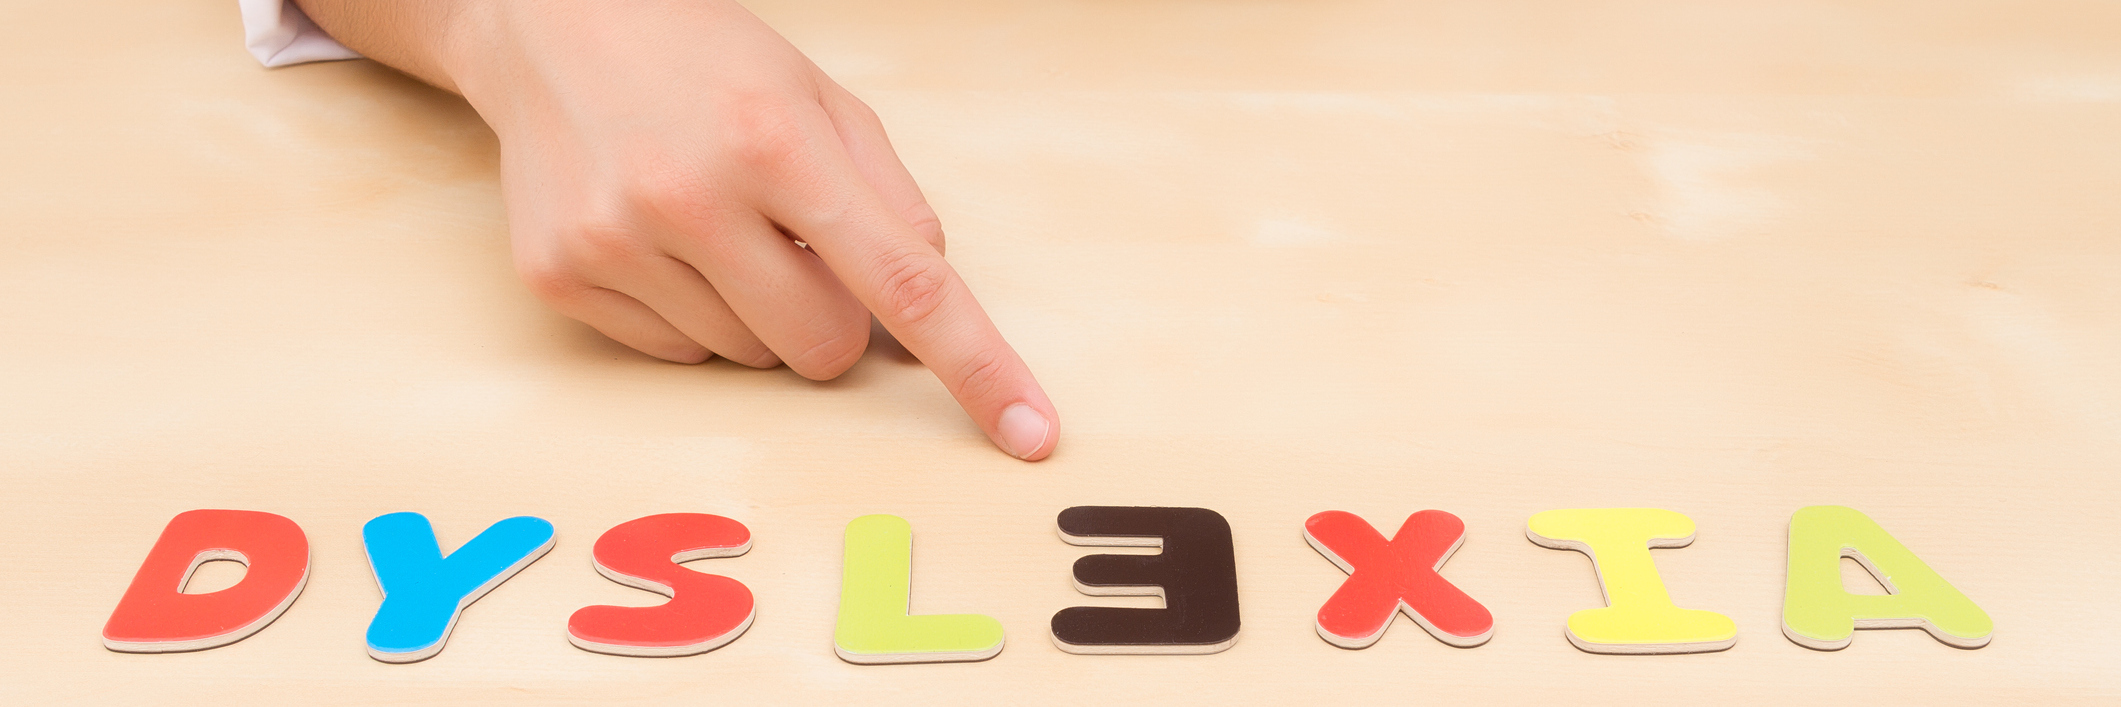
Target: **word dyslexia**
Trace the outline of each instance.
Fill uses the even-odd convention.
[[[1063,541],[1076,545],[1158,547],[1160,554],[1093,554],[1078,559],[1071,574],[1086,595],[1161,595],[1163,608],[1070,607],[1053,615],[1049,635],[1062,651],[1090,654],[1203,654],[1224,651],[1238,640],[1240,617],[1231,528],[1218,512],[1197,508],[1084,506],[1063,510],[1056,522]],[[103,629],[104,645],[120,652],[173,652],[216,648],[256,634],[291,606],[309,578],[309,545],[299,525],[277,514],[239,510],[192,510],[170,520]],[[1796,511],[1790,522],[1782,632],[1795,643],[1824,651],[1848,646],[1856,628],[1919,627],[1952,647],[1986,646],[1994,629],[1989,616],[1865,514],[1842,506],[1813,506]],[[566,625],[569,642],[585,650],[627,656],[670,657],[708,652],[740,637],[755,619],[752,593],[739,581],[680,566],[692,560],[741,555],[751,549],[751,532],[739,521],[708,514],[676,513],[641,517],[614,527],[595,540],[594,569],[614,582],[668,596],[667,603],[646,607],[591,606],[575,611]],[[1357,650],[1378,642],[1397,614],[1404,614],[1444,644],[1470,648],[1487,642],[1494,628],[1489,610],[1438,573],[1464,539],[1464,522],[1450,513],[1427,509],[1409,516],[1389,539],[1353,513],[1327,510],[1306,520],[1303,537],[1349,576],[1316,613],[1315,631],[1333,645]],[[1590,555],[1608,606],[1577,611],[1566,620],[1566,637],[1584,652],[1623,654],[1687,653],[1723,650],[1736,643],[1736,626],[1722,613],[1677,607],[1667,593],[1648,551],[1691,544],[1696,525],[1685,515],[1656,508],[1546,510],[1529,518],[1525,534],[1535,544]],[[465,608],[553,548],[554,527],[542,518],[516,517],[497,522],[451,553],[443,555],[426,516],[395,512],[366,523],[363,544],[384,598],[366,632],[367,651],[380,662],[413,662],[437,655]],[[973,661],[994,657],[1004,648],[1003,626],[984,614],[910,615],[912,525],[895,515],[868,515],[846,526],[841,598],[833,643],[841,659],[860,664]],[[201,563],[234,560],[249,567],[241,581],[220,591],[188,595],[182,590]],[[1888,595],[1854,595],[1843,589],[1839,568],[1841,557],[1854,558],[1886,587]]]

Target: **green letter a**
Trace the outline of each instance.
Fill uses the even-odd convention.
[[[1796,511],[1790,523],[1783,633],[1797,644],[1820,650],[1838,650],[1850,644],[1855,629],[1920,627],[1944,643],[1961,648],[1979,648],[1989,643],[1994,627],[1989,616],[1865,514],[1844,506],[1811,506]],[[1840,572],[1840,557],[1856,558],[1891,594],[1883,596],[1849,594],[1843,587]]]

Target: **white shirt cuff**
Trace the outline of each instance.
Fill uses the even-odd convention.
[[[310,62],[355,59],[362,56],[335,41],[321,29],[291,0],[238,0],[245,33],[245,43],[250,53],[268,68]]]

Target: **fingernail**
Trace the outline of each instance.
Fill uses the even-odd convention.
[[[1026,404],[1019,403],[1009,406],[1000,416],[997,426],[1007,452],[1022,460],[1039,451],[1044,446],[1050,427],[1045,417]]]

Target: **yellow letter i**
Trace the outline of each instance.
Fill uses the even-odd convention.
[[[1685,547],[1694,540],[1695,524],[1683,514],[1661,509],[1624,508],[1552,510],[1534,515],[1526,525],[1529,540],[1547,548],[1581,551],[1591,558],[1608,606],[1576,612],[1567,619],[1566,635],[1575,646],[1587,652],[1617,654],[1657,654],[1711,652],[1728,649],[1737,641],[1734,621],[1716,612],[1678,608],[1672,603],[1648,549]]]

